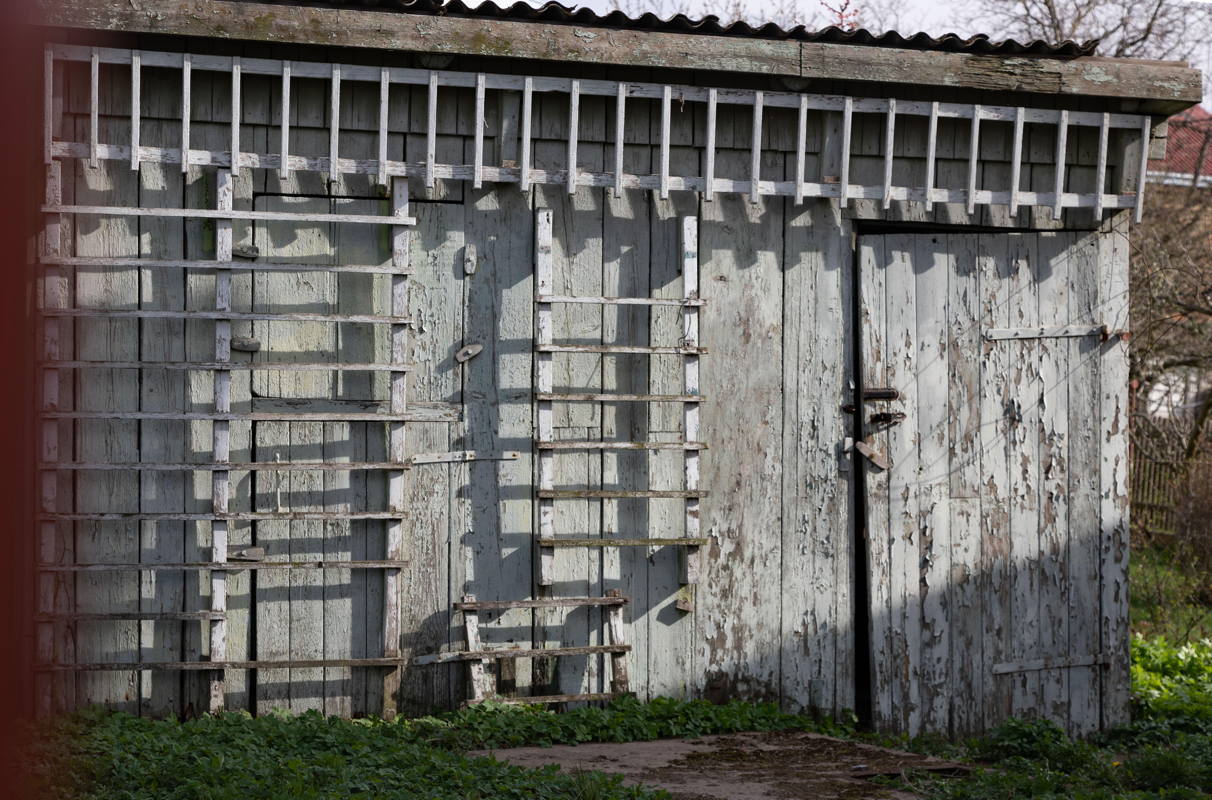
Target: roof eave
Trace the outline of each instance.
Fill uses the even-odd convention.
[[[1201,73],[1182,64],[1121,59],[1084,58],[1068,59],[1001,56],[695,34],[665,33],[548,23],[409,14],[402,12],[207,0],[38,0],[39,23],[50,27],[419,52],[784,76],[812,80],[877,82],[905,88],[922,85],[984,91],[1059,95],[1131,102],[1140,112],[1169,116],[1202,100]]]

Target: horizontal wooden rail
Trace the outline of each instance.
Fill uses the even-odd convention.
[[[581,296],[547,295],[540,294],[535,296],[536,303],[570,304],[621,305],[696,307],[706,305],[706,300],[702,299],[619,297],[597,297]]]
[[[182,412],[65,411],[41,412],[40,417],[47,419],[139,420],[188,421],[275,421],[390,422],[450,422],[459,421],[458,411],[423,407],[418,404],[410,411],[402,414],[342,412],[248,412],[244,413]]]
[[[412,275],[414,270],[396,268],[388,266],[360,265],[333,265],[242,260],[238,261],[130,258],[45,256],[40,257],[40,263],[48,265],[114,269],[135,268],[253,271],[287,271],[349,273],[395,275]]]
[[[616,606],[628,604],[629,599],[625,597],[608,597],[540,598],[529,600],[497,601],[478,601],[458,602],[453,605],[455,609],[461,611],[487,611],[517,609],[556,608],[599,606]]]
[[[331,314],[290,312],[272,313],[224,311],[92,309],[75,308],[44,308],[39,311],[43,316],[52,317],[100,318],[111,319],[166,319],[240,321],[309,322],[407,325],[412,323],[411,317],[377,315]]]
[[[101,462],[42,462],[38,469],[49,470],[97,471],[309,471],[401,470],[409,467],[409,462],[229,462],[181,463],[127,462],[115,463]]]
[[[214,661],[138,662],[86,662],[67,664],[36,664],[34,669],[41,672],[52,671],[130,671],[159,670],[182,671],[232,669],[254,669],[348,667],[396,667],[409,661],[403,656],[387,658],[307,659],[238,661],[234,660]]]
[[[125,563],[103,564],[94,563],[58,564],[37,564],[37,571],[50,573],[95,572],[195,571],[215,571],[236,572],[248,570],[275,569],[296,569],[311,570],[334,569],[402,569],[410,562],[397,560],[387,561],[331,561],[319,560],[286,562],[278,561],[171,562],[153,563]]]
[[[542,441],[536,443],[536,447],[541,450],[703,450],[708,449],[706,443],[700,442],[633,442],[577,441]]]
[[[669,498],[706,498],[709,492],[696,490],[692,491],[684,490],[539,490],[536,495],[541,499],[646,499]]]
[[[706,545],[709,540],[705,538],[658,538],[541,538],[537,540],[540,547],[567,547],[590,548],[623,547],[656,546],[679,546],[696,547]]]
[[[566,647],[531,649],[502,649],[450,652],[424,655],[413,658],[413,663],[419,665],[465,661],[476,661],[484,659],[507,659],[614,653],[622,653],[631,651],[631,645],[622,644],[575,647]]]
[[[227,615],[223,612],[210,611],[176,612],[146,611],[144,612],[122,612],[100,613],[70,612],[38,614],[33,618],[38,622],[71,621],[81,622],[98,621],[136,621],[140,620],[179,621],[207,621],[225,619]]]
[[[586,402],[669,402],[692,403],[703,402],[706,398],[702,395],[672,394],[574,393],[549,393],[539,392],[534,395],[534,400],[547,401]]]
[[[374,224],[382,225],[405,226],[415,226],[415,218],[402,216],[346,214],[329,213],[319,214],[241,210],[234,210],[114,206],[68,205],[43,205],[42,213],[114,216],[160,217],[190,219],[207,219],[309,223]]]
[[[509,697],[494,696],[469,700],[464,703],[465,706],[475,705],[486,702],[510,705],[543,705],[559,703],[580,702],[596,702],[607,701],[622,697],[629,697],[634,696],[634,692],[611,692],[607,693],[593,693],[525,696]]]
[[[240,521],[303,520],[361,520],[400,519],[408,514],[403,511],[395,512],[377,511],[371,512],[349,511],[291,511],[269,512],[232,512],[214,512],[43,512],[37,516],[42,519],[81,521],[206,521],[217,520]]]
[[[212,371],[354,371],[411,372],[416,366],[412,364],[360,363],[314,363],[247,361],[233,362],[192,362],[188,361],[174,362],[138,361],[131,362],[115,361],[42,361],[44,367],[55,369],[152,369]]]
[[[544,353],[588,353],[611,354],[667,354],[698,355],[707,354],[706,348],[687,346],[643,346],[621,345],[605,345],[539,344],[535,346],[536,351]]]

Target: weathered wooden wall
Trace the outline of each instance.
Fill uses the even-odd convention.
[[[642,696],[744,697],[833,712],[855,706],[854,468],[844,448],[853,420],[840,407],[853,399],[855,236],[885,222],[1025,228],[1094,228],[1091,212],[980,209],[970,218],[962,204],[854,201],[843,211],[832,201],[673,194],[537,187],[532,191],[417,179],[411,183],[414,340],[410,399],[461,405],[460,423],[409,423],[408,452],[520,450],[521,460],[418,467],[408,473],[402,653],[415,656],[461,643],[463,634],[451,604],[469,592],[481,600],[516,600],[535,592],[532,440],[534,209],[554,210],[556,290],[564,294],[681,296],[679,218],[699,216],[703,356],[704,524],[703,575],[686,613],[675,548],[570,549],[558,552],[554,595],[598,595],[616,587],[629,597],[632,687]],[[382,653],[382,579],[377,573],[333,569],[310,575],[269,570],[238,573],[229,580],[228,658],[344,658]],[[383,707],[382,684],[373,668],[230,671],[228,706],[375,714]],[[386,487],[375,472],[232,473],[232,510],[372,510],[385,508]],[[80,203],[214,207],[213,169],[73,162],[64,190]],[[1123,479],[1117,372],[1097,381],[1074,378],[1067,411],[1050,411],[1049,426],[1102,409],[1101,445],[1087,436],[1068,444],[1093,458],[1067,510],[1117,519]],[[376,423],[257,423],[232,424],[232,461],[382,459],[387,439]],[[380,276],[235,273],[234,310],[384,312],[387,288]],[[207,460],[211,428],[196,422],[78,421],[63,443],[76,460]],[[214,276],[202,271],[81,268],[72,277],[73,303],[104,308],[213,308]],[[79,522],[67,537],[77,561],[199,561],[209,549],[209,529],[200,522]],[[207,359],[214,329],[208,321],[79,320],[73,338],[77,357],[120,360]],[[91,371],[63,389],[79,409],[204,410],[212,400],[209,374],[146,370]],[[380,212],[385,202],[367,176],[345,176],[329,185],[321,174],[242,169],[235,179],[236,208]],[[81,217],[64,239],[75,254],[213,257],[214,231],[208,222]],[[81,473],[72,488],[76,511],[209,511],[209,473]],[[382,558],[384,534],[379,520],[233,523],[231,547],[255,544],[284,559]],[[366,227],[235,223],[235,242],[259,246],[262,258],[331,264],[390,262],[390,240]],[[207,650],[197,622],[80,622],[74,655],[82,661],[198,659]],[[72,589],[78,610],[207,609],[206,586],[195,573],[80,575]],[[387,400],[385,379],[270,372],[233,380],[232,407],[247,410],[307,397],[311,408],[364,406]],[[63,694],[151,714],[205,707],[205,681],[133,670],[82,675]],[[233,333],[262,339],[261,359],[323,354],[342,361],[382,358],[387,339],[356,324],[236,323]],[[556,390],[680,392],[680,357],[557,355]],[[677,536],[683,521],[681,500],[561,501],[558,528],[588,536]],[[646,345],[678,338],[678,308],[576,308],[556,314],[557,341]],[[558,455],[556,483],[628,489],[681,488],[681,453]],[[681,408],[581,404],[556,412],[557,439],[675,439],[682,426]],[[598,644],[604,635],[598,608],[567,612],[516,610],[480,615],[486,644]],[[1102,634],[1081,627],[1092,643],[1123,640],[1123,530],[1112,525],[1085,552],[1068,585],[1105,592]],[[467,696],[462,665],[405,666],[400,711],[416,713],[454,706]],[[608,676],[599,661],[581,656],[501,675],[502,688],[601,691]],[[327,155],[327,82],[297,79],[292,89],[292,152]],[[179,144],[180,82],[147,69],[143,83],[144,144]],[[209,73],[197,73],[192,94],[194,140],[222,150],[229,127],[229,83]],[[342,107],[342,156],[374,157],[378,114],[377,86],[350,83]],[[392,87],[390,158],[415,160],[425,147],[424,90]],[[276,147],[279,82],[251,76],[244,81],[243,135],[265,153]],[[1112,288],[1126,273],[1120,215],[1101,233],[1058,237]],[[747,178],[752,122],[747,110],[720,107],[717,175]],[[540,95],[535,102],[535,167],[564,167],[567,107]],[[438,149],[470,164],[472,93],[451,90],[439,107]],[[580,111],[580,164],[600,168],[612,150],[613,112],[604,99],[585,97]],[[764,126],[763,178],[790,180],[794,170],[794,113],[772,108]],[[628,108],[626,156],[635,172],[652,172],[660,130],[654,105],[638,100]],[[882,183],[883,117],[856,115],[852,180]],[[1000,188],[1009,183],[1010,124],[989,122],[981,129],[981,185]],[[939,129],[938,187],[967,186],[967,128],[944,120]],[[489,106],[486,164],[517,159],[517,97]],[[1029,125],[1024,153],[1023,188],[1050,191],[1054,174],[1052,129]],[[103,138],[128,139],[129,73],[104,67]],[[1092,191],[1098,131],[1073,129],[1068,154],[1070,191]],[[904,119],[893,143],[898,173],[925,176],[925,120]],[[701,158],[703,119],[674,105],[672,162],[695,168]],[[818,114],[810,125],[808,174],[837,175],[827,144],[840,134],[840,115]],[[87,65],[64,81],[65,126],[88,126]],[[956,642],[1001,640],[969,625],[961,604],[934,609],[949,619]],[[1031,614],[1087,615],[1085,594],[1063,591]],[[974,533],[997,523],[995,513],[956,503],[950,513]],[[972,336],[952,342],[956,370],[971,370],[985,348]],[[972,566],[959,585],[997,567],[981,549],[955,555]],[[1122,707],[1125,678],[1117,660],[1101,697]],[[965,426],[962,413],[918,399],[923,411]],[[959,471],[950,480],[979,494],[984,475]],[[462,365],[452,356],[473,342],[485,350]],[[986,354],[989,381],[1009,366]],[[1052,292],[1052,284],[1025,280],[1024,290]],[[1010,607],[1000,625],[1018,626],[1021,614]],[[1113,146],[1112,182],[1126,162]],[[989,602],[1011,602],[982,581]],[[976,316],[975,297],[955,301]]]

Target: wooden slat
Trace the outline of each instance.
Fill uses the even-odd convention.
[[[380,68],[378,120],[378,171],[377,180],[378,186],[388,187],[388,144],[389,138],[388,123],[390,108],[390,93],[389,70],[386,66]]]
[[[801,94],[797,120],[796,158],[795,173],[795,203],[799,206],[804,200],[804,188],[807,139],[807,111],[808,107],[807,96]]]
[[[895,130],[897,102],[895,98],[889,98],[886,116],[884,143],[884,175],[882,207],[886,210],[890,208],[892,199]],[[927,184],[927,195],[930,188]]]
[[[839,145],[840,149],[839,170],[839,204],[845,208],[849,197],[850,163],[853,109],[854,105],[853,98],[847,97],[843,99],[842,120],[842,130]]]
[[[255,371],[259,370],[274,371],[324,371],[345,372],[354,371],[409,372],[416,367],[411,364],[370,363],[316,363],[248,361],[238,362],[202,362],[120,361],[53,361],[46,364],[56,369],[162,369],[178,371]]]
[[[241,153],[241,125],[243,117],[242,96],[242,69],[240,57],[233,57],[231,69],[231,83],[230,158],[229,165],[234,172],[242,166]],[[133,151],[132,158],[136,158]]]
[[[473,158],[473,188],[480,189],[483,182],[484,150],[485,106],[485,73],[477,73],[476,79],[474,107]]]
[[[706,400],[705,396],[700,395],[676,394],[633,394],[611,393],[536,393],[535,400],[601,402],[673,402],[698,403]]]
[[[1020,198],[1022,167],[1022,153],[1024,130],[1025,109],[1020,107],[1016,109],[1012,140],[1010,191],[1010,197],[1009,210],[1011,215],[1017,214]]]
[[[225,619],[225,615],[210,611],[181,612],[145,611],[136,612],[113,612],[103,613],[71,612],[59,614],[36,614],[34,620],[40,622],[51,622],[61,620],[72,620],[78,622],[94,622],[140,620],[174,621],[212,621]]]
[[[132,572],[222,570],[228,572],[238,572],[248,570],[281,569],[286,570],[357,569],[398,569],[408,563],[396,561],[333,561],[317,560],[319,561],[197,562],[163,562],[117,563],[39,564],[35,568],[41,572]]]
[[[1147,181],[1149,154],[1149,148],[1151,133],[1151,118],[1147,116],[1142,116],[1139,143],[1139,158],[1136,184],[1135,188],[1136,194],[1136,201],[1134,211],[1134,219],[1138,224],[1143,220],[1144,200]]]
[[[969,156],[967,186],[967,212],[970,216],[975,213],[977,184],[977,176],[979,161],[979,148],[980,126],[982,107],[976,103],[972,111],[969,141]]]
[[[592,645],[581,647],[564,647],[529,649],[498,649],[440,653],[418,656],[412,659],[412,664],[421,665],[462,661],[473,661],[485,658],[494,659],[505,659],[545,657],[590,655],[625,652],[630,651],[630,645]]]
[[[569,89],[569,124],[567,150],[567,194],[575,194],[578,181],[578,172],[577,157],[579,130],[580,81],[572,78]]]
[[[710,88],[707,93],[706,126],[706,141],[704,147],[704,200],[709,201],[714,200],[715,188],[715,161],[716,149],[718,89]]]
[[[351,658],[347,659],[300,659],[233,661],[119,662],[86,662],[67,664],[34,664],[35,671],[78,671],[82,672],[101,671],[115,671],[126,672],[148,670],[190,671],[223,669],[228,670],[258,670],[288,668],[317,668],[343,666],[362,667],[397,667],[408,660],[402,658]]]
[[[132,51],[131,74],[131,169],[138,172],[140,165],[140,154],[139,150],[141,134],[142,77],[141,58],[139,51]],[[238,152],[234,147],[232,152]]]
[[[497,697],[488,698],[492,703],[511,705],[547,705],[561,703],[586,702],[602,702],[625,696],[631,696],[631,692],[621,693],[608,692],[610,693],[578,693],[570,694]]]
[[[1054,191],[1055,199],[1052,210],[1053,219],[1060,219],[1062,210],[1062,198],[1064,191],[1066,172],[1067,142],[1069,121],[1068,116],[1068,110],[1061,110],[1056,133],[1056,148],[1054,160],[1055,167],[1054,182]]]
[[[614,194],[616,198],[621,197],[623,192],[624,156],[625,145],[624,138],[627,83],[620,82],[617,87],[615,111],[614,171],[615,175]]]
[[[673,538],[661,537],[639,538],[556,538],[539,538],[540,545],[546,547],[608,548],[613,547],[658,547],[667,546],[698,547],[708,544],[709,540],[705,538],[689,538],[683,537]]]
[[[760,90],[754,92],[753,98],[751,151],[750,156],[750,202],[757,204],[760,200],[760,177],[763,107],[764,93]]]
[[[312,322],[378,324],[409,324],[412,318],[391,316],[344,314],[271,313],[220,311],[213,312],[184,310],[161,311],[155,310],[114,310],[79,308],[47,308],[42,310],[43,315],[49,317],[67,317],[113,319],[182,319],[232,321],[262,320],[280,322]]]
[[[477,660],[469,660],[468,664],[469,668],[472,697],[472,701],[480,701],[486,697],[495,694],[491,686],[487,685],[486,678],[492,677],[486,674],[489,659],[485,657]],[[481,651],[479,632],[479,621],[476,609],[466,607],[475,602],[475,595],[468,594],[463,596],[463,611],[466,643],[468,651]]]
[[[538,344],[535,350],[540,353],[588,353],[611,354],[671,354],[698,355],[707,353],[705,348],[690,346],[644,346],[622,345],[596,345]]]
[[[521,135],[520,148],[520,169],[519,186],[522,191],[529,191],[531,179],[533,95],[533,78],[528,76],[524,79],[522,105]]]
[[[435,185],[437,118],[438,86],[438,74],[431,70],[428,75],[428,83],[426,125],[425,188],[432,190]]]
[[[45,412],[44,417],[48,419],[113,419],[204,420],[304,421],[387,422],[457,422],[460,412],[453,407],[418,405],[404,414],[343,412],[235,412],[226,414],[210,412],[131,412],[109,411],[94,412],[80,411],[65,411]]]
[[[708,496],[707,491],[691,490],[539,490],[536,495],[541,499],[605,499],[644,498],[648,499],[657,498],[700,498]]]
[[[688,449],[684,458],[684,483],[686,495],[684,514],[684,536],[688,539],[698,539],[701,527],[701,505],[698,499],[706,494],[699,491],[700,469],[700,452],[696,449]],[[697,299],[699,294],[698,217],[688,216],[682,219],[680,243],[682,256],[683,299],[687,301]],[[686,352],[683,359],[683,385],[686,395],[697,396],[700,390],[700,366],[698,352]],[[687,402],[683,407],[683,438],[691,442],[696,441],[700,434],[700,404]],[[699,343],[699,309],[688,305],[683,314],[682,344],[696,347]],[[685,553],[682,580],[690,586],[699,582],[701,556],[698,547],[690,547]]]
[[[662,306],[701,306],[706,305],[706,301],[696,297],[692,298],[599,297],[583,296],[556,295],[539,294],[534,300],[538,303],[623,305]]]
[[[89,88],[89,146],[90,150],[89,161],[90,168],[97,168],[99,164],[98,146],[99,142],[99,108],[100,104],[99,89],[99,57],[98,50],[94,47],[91,52],[90,59]],[[189,58],[188,53],[185,57],[184,75],[189,76]],[[188,135],[188,123],[183,127],[184,135]],[[187,90],[184,97],[188,103],[189,94]]]
[[[47,45],[44,49],[43,84],[43,147],[44,163],[49,166],[53,160],[53,154],[56,94],[55,87],[55,53],[51,47]]]
[[[395,275],[400,274],[411,274],[411,270],[403,270],[390,266],[346,264],[330,265],[306,263],[272,262],[253,262],[245,260],[220,261],[213,259],[200,259],[196,260],[178,259],[44,256],[39,260],[44,264],[62,266],[121,268],[128,267],[162,269],[185,269],[208,270],[226,269],[236,271],[298,271]]]
[[[926,176],[925,183],[926,195],[925,206],[927,211],[933,210],[934,196],[934,190],[936,179],[937,135],[938,130],[939,108],[939,101],[933,101],[931,105],[928,124],[926,160]]]
[[[1096,223],[1101,220],[1105,204],[1106,174],[1107,170],[1109,139],[1109,114],[1104,112],[1099,129],[1098,152],[1095,173],[1095,184],[1094,188],[1095,198],[1094,212]]]
[[[296,471],[321,470],[336,471],[363,470],[401,470],[401,463],[393,461],[373,462],[307,462],[303,461],[281,462],[231,462],[224,464],[212,462],[188,463],[118,462],[79,462],[57,461],[40,464],[40,469],[83,471],[92,470],[135,471],[184,471],[243,470]]]
[[[620,596],[606,596],[604,597],[542,598],[527,600],[495,601],[471,601],[467,600],[455,604],[455,610],[496,611],[515,609],[556,608],[569,608],[595,606],[620,606],[628,603],[630,599]]]
[[[329,179],[335,181],[340,173],[338,165],[339,159],[342,69],[340,63],[333,63],[331,68],[330,87],[329,120]]]
[[[984,338],[989,341],[1054,338],[1078,338],[1090,336],[1102,336],[1106,334],[1108,328],[1104,325],[1072,325],[1017,328],[997,328],[987,329],[984,333]]]
[[[416,220],[409,218],[395,218],[384,215],[322,214],[238,210],[226,211],[203,209],[114,206],[63,205],[42,207],[43,213],[100,215],[105,216],[173,217],[186,218],[317,223],[381,224],[386,225],[414,225]]]
[[[659,159],[659,199],[667,199],[669,195],[670,171],[671,107],[672,86],[666,84],[662,89],[660,110]]]
[[[290,60],[283,60],[282,65],[280,98],[281,102],[280,107],[281,122],[280,127],[280,161],[278,173],[280,178],[285,179],[290,176],[290,136],[291,64]]]
[[[547,450],[591,450],[595,449],[610,450],[702,450],[707,448],[706,443],[693,441],[679,442],[615,442],[593,441],[575,441],[562,440],[558,441],[540,441],[536,445],[540,451]]]
[[[213,375],[214,408],[216,413],[231,413],[231,371],[216,369]],[[212,429],[212,459],[220,464],[230,460],[230,421],[216,420]],[[212,474],[212,504],[216,518],[228,512],[229,472],[216,469]],[[231,360],[231,322],[224,320],[215,323],[214,356],[219,364]],[[228,555],[228,522],[217,518],[212,524],[212,562],[226,562]],[[219,219],[216,230],[216,260],[230,261],[232,257],[233,238],[232,221]],[[227,608],[227,577],[225,572],[217,571],[211,574],[211,611],[223,614]],[[210,651],[212,660],[225,660],[227,651],[226,621],[220,618],[210,627]],[[229,311],[231,305],[232,279],[229,271],[219,270],[216,275],[215,306],[218,312]],[[217,177],[217,206],[219,210],[230,210],[233,205],[232,170],[219,170]],[[212,714],[225,708],[225,676],[219,671],[211,677],[209,693],[209,707]]]
[[[630,684],[628,669],[628,652],[619,652],[611,654],[611,676],[610,689],[613,694],[624,694],[629,692]],[[608,608],[607,615],[610,644],[615,645],[627,645],[626,636],[623,607],[619,604]],[[617,589],[612,589],[607,593],[613,597],[621,599],[621,592]]]

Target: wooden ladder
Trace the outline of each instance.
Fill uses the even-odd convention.
[[[420,665],[465,661],[469,667],[470,697],[465,704],[476,704],[489,700],[510,704],[547,704],[607,700],[630,694],[627,654],[632,649],[625,639],[623,607],[630,601],[617,590],[610,590],[605,597],[549,598],[515,601],[477,601],[474,595],[465,595],[463,601],[455,604],[455,609],[463,614],[467,646],[466,650],[432,654],[416,657],[413,663]],[[483,648],[479,636],[479,612],[514,609],[606,607],[610,644],[575,647],[540,648]],[[499,697],[489,665],[493,660],[608,654],[611,662],[610,692],[512,697]]]
[[[538,462],[538,545],[540,554],[539,585],[548,587],[555,582],[555,551],[560,548],[580,548],[684,546],[682,582],[688,586],[698,583],[700,569],[699,548],[708,541],[700,535],[700,500],[708,494],[700,488],[700,452],[708,446],[699,440],[700,406],[699,357],[708,351],[699,345],[699,310],[706,303],[699,295],[699,271],[697,242],[698,218],[682,218],[682,258],[683,296],[679,298],[571,296],[555,294],[552,251],[553,222],[551,209],[538,209],[536,216],[535,300],[536,306],[536,426],[535,440]],[[680,306],[683,317],[682,339],[673,345],[657,346],[556,344],[553,340],[553,306],[557,304]],[[684,394],[554,393],[553,357],[557,353],[643,354],[648,356],[673,354],[683,356]],[[554,455],[561,450],[639,451],[684,450],[684,488],[680,490],[652,490],[554,489]],[[558,441],[554,439],[553,404],[557,402],[616,402],[681,403],[683,408],[683,432],[682,441]],[[683,498],[685,502],[685,528],[683,537],[610,538],[606,537],[556,537],[554,502],[563,499],[624,499]],[[691,604],[683,603],[678,606],[688,610]]]

